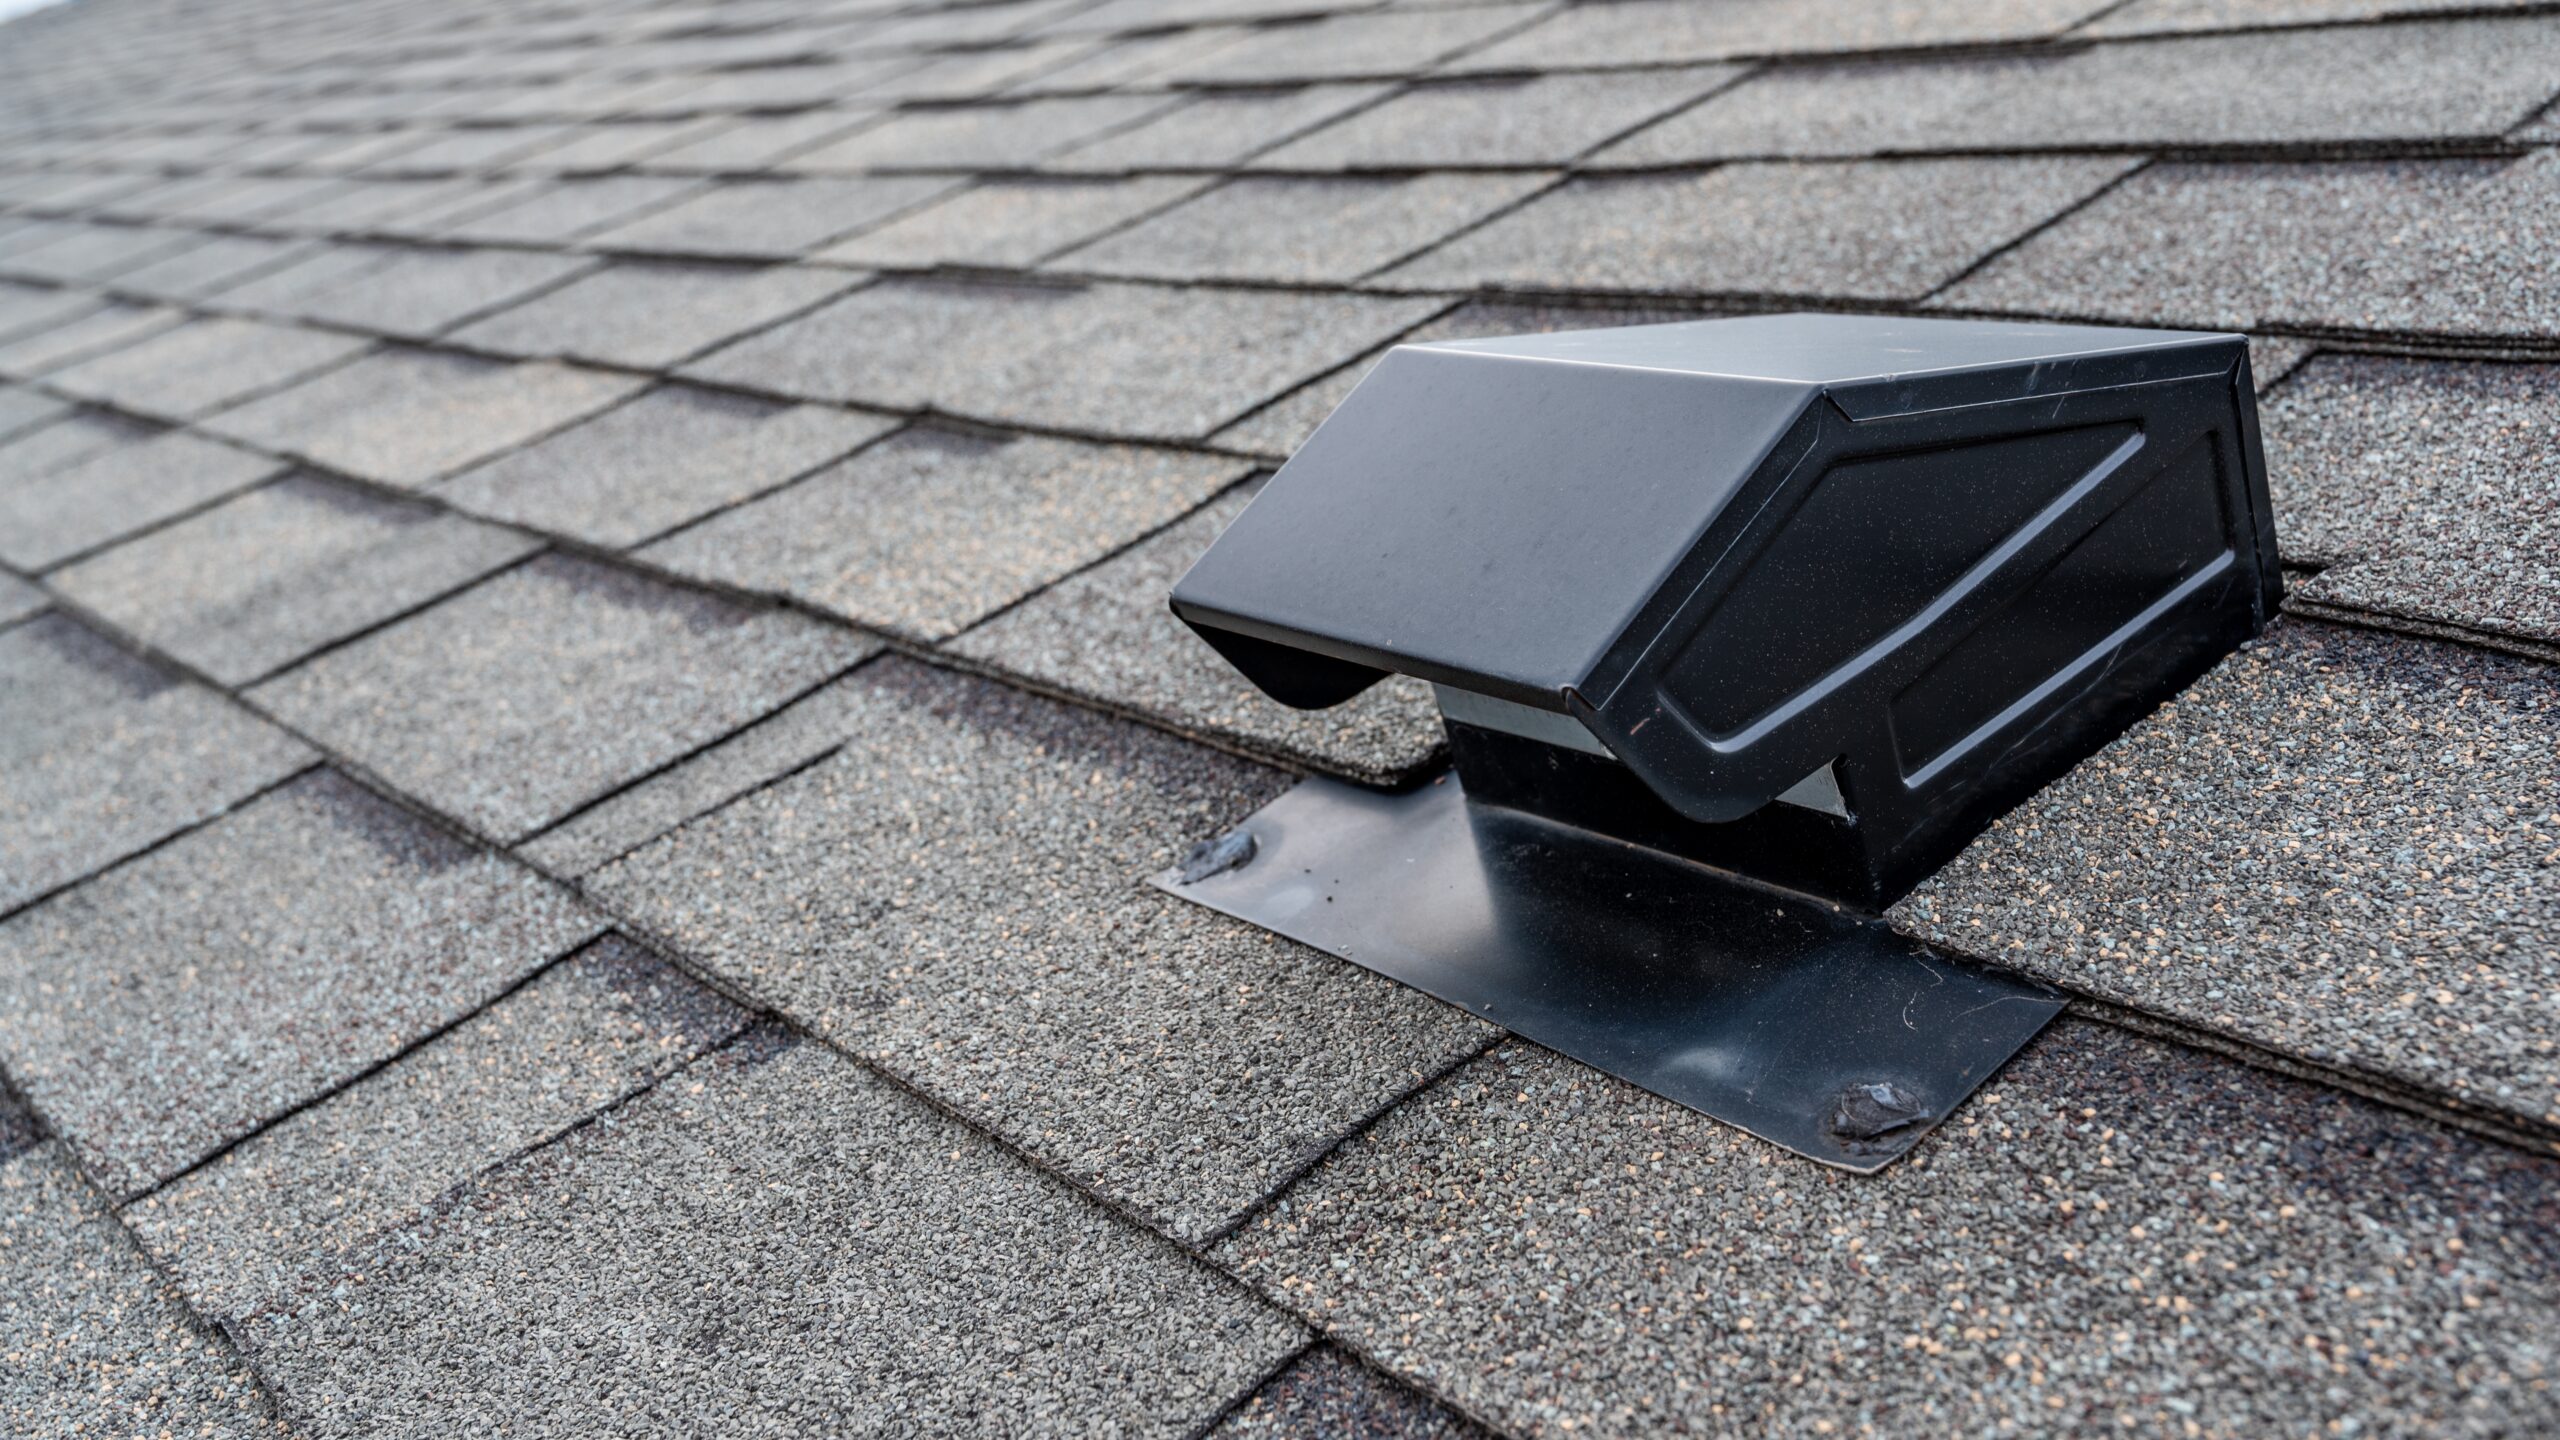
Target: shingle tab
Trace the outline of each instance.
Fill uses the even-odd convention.
[[[1210,1432],[1210,1440],[1466,1440],[1484,1440],[1488,1433],[1328,1345],[1319,1345],[1300,1357]]]
[[[884,1066],[1076,1180],[1186,1239],[1211,1235],[1361,1120],[1484,1039],[1481,1023],[1377,976],[1145,888],[1142,879],[1273,794],[1280,777],[1136,727],[907,663],[883,662],[846,683],[866,690],[846,747],[833,758],[707,815],[589,876],[589,888],[761,998]]]
[[[1353,1141],[1222,1250],[1220,1258],[1361,1348],[1478,1414],[1525,1433],[1731,1432],[2142,1433],[2257,1435],[2355,1427],[2414,1434],[2549,1428],[2560,1408],[2536,1379],[2554,1320],[2553,1164],[2363,1102],[2122,1032],[2065,1020],[2014,1060],[1967,1112],[1896,1167],[1862,1178],[1823,1168],[1543,1050],[1509,1044]]]
[[[605,408],[647,384],[639,378],[546,363],[501,364],[457,356],[395,349],[377,352],[283,392],[223,412],[204,423],[216,432],[349,474],[394,485],[417,486],[490,457]]]
[[[431,336],[477,316],[515,303],[572,277],[595,262],[572,256],[500,249],[430,249],[389,246],[346,245],[226,291],[217,298],[220,308],[307,319],[408,338]]]
[[[311,661],[257,688],[254,698],[334,749],[500,842],[521,838],[593,799],[750,721],[862,658],[870,648],[858,638],[780,610],[756,610],[665,585],[590,561],[550,555],[500,575],[453,599]]]
[[[652,213],[699,187],[697,182],[665,176],[631,175],[595,178],[517,182],[492,206],[474,208],[460,217],[428,224],[425,231],[438,238],[486,243],[558,246]]]
[[[1050,98],[1003,105],[909,111],[788,160],[782,167],[796,172],[822,174],[894,168],[948,170],[1024,167],[1081,141],[1146,119],[1176,102],[1160,93]]]
[[[8,1365],[0,1367],[0,1411],[34,1427],[27,1434],[244,1435],[272,1432],[274,1416],[254,1376],[227,1342],[192,1318],[58,1146],[47,1143],[0,1165],[0,1336],[6,1336]]]
[[[1240,463],[1210,457],[1027,437],[1002,440],[921,428],[903,433],[794,486],[713,519],[645,550],[642,558],[670,569],[752,590],[787,595],[871,627],[926,639],[944,638],[1173,518],[1243,474]]]
[[[790,259],[808,254],[839,238],[939,196],[952,187],[952,180],[927,176],[809,177],[800,179],[730,181],[650,216],[590,237],[596,248],[641,253]]]
[[[1730,0],[1706,6],[1681,0],[1623,0],[1566,6],[1545,22],[1471,55],[1458,68],[1501,69],[1604,68],[1768,55],[1815,54],[2018,41],[2049,37],[2109,7],[2113,0],[1916,0],[1884,5],[1861,0]]]
[[[0,628],[42,611],[50,601],[46,593],[35,585],[0,572]]]
[[[230,815],[0,925],[0,1047],[11,1075],[110,1191],[126,1196],[162,1181],[454,1021],[601,929],[601,921],[566,893],[505,858],[473,850],[336,775],[322,772],[297,780]]]
[[[142,443],[158,432],[142,423],[91,411],[78,411],[32,427],[0,445],[0,487],[12,486],[117,447]]]
[[[1252,84],[1311,79],[1399,77],[1424,71],[1484,46],[1561,7],[1540,3],[1409,8],[1325,16],[1308,22],[1271,27],[1236,47],[1219,51],[1174,71],[1172,78],[1189,83]]]
[[[437,486],[438,497],[465,510],[615,548],[636,545],[711,512],[780,486],[889,431],[895,420],[813,405],[789,406],[682,386],[664,386],[554,436]]]
[[[1915,299],[1952,280],[1976,262],[2125,174],[2138,162],[2104,157],[2034,160],[1953,159],[1829,165],[1736,165],[1701,174],[1580,179],[1391,273],[1390,282],[1452,287],[1488,285],[1514,289]]]
[[[420,1214],[434,1199],[646,1086],[741,1030],[745,1013],[621,938],[609,936],[551,968],[449,1032],[318,1105],[298,1112],[124,1211],[123,1218],[202,1312],[232,1318],[292,1299],[295,1278],[326,1273],[333,1257]]]
[[[312,242],[247,235],[210,235],[203,244],[189,247],[166,259],[122,273],[114,282],[119,291],[163,300],[184,302],[207,300],[234,285],[307,258]]]
[[[2537,17],[2507,22],[2461,22],[2250,34],[2101,47],[2051,58],[1775,69],[1607,150],[1595,162],[1659,165],[1756,156],[1851,156],[1901,152],[2227,146],[2334,146],[2389,141],[2492,141],[2548,99],[2560,60],[2560,18]]]
[[[812,1043],[783,1050],[745,1042],[459,1196],[447,1220],[369,1261],[346,1284],[362,1301],[258,1318],[245,1332],[251,1353],[324,1435],[435,1435],[513,1427],[790,1435],[826,1428],[893,1430],[918,1417],[967,1417],[965,1428],[1022,1434],[1077,1430],[1172,1438],[1202,1427],[1302,1342],[1298,1326],[1160,1241],[1143,1235],[941,1115]],[[572,1366],[524,1366],[527,1346],[580,1355]]]
[[[247,684],[319,648],[451,591],[537,548],[535,539],[414,504],[366,495],[317,479],[291,476],[58,572],[51,580],[65,595],[155,648],[226,684]]]
[[[2541,282],[2544,257],[2560,251],[2560,151],[2540,151],[2513,162],[2460,161],[2155,167],[1990,264],[1940,298],[1948,306],[2245,329],[2350,330],[2465,336],[2560,337],[2560,291]]]
[[[1204,92],[1145,121],[1089,141],[1047,160],[1043,168],[1059,171],[1108,172],[1160,169],[1214,169],[1226,167],[1354,110],[1390,92],[1383,84],[1318,84],[1295,88]]]
[[[883,112],[826,109],[793,114],[728,117],[699,123],[707,127],[681,144],[650,157],[644,168],[654,172],[748,175],[764,171],[777,162],[881,118]]]
[[[1365,350],[1437,311],[1437,301],[1105,284],[1077,287],[901,281],[880,283],[685,367],[701,378],[793,395],[910,409],[929,406],[961,415],[1142,438],[1197,439],[1272,396]]]
[[[1191,196],[1210,182],[1197,178],[1156,176],[1104,181],[1045,179],[987,182],[823,251],[817,258],[842,264],[921,268],[939,265],[1028,268],[1046,257]]]
[[[1246,504],[1248,494],[1221,496],[1180,523],[1091,569],[1072,576],[950,642],[952,651],[1056,691],[1143,713],[1182,729],[1376,783],[1400,782],[1440,753],[1441,729],[1428,685],[1395,677],[1344,705],[1321,711],[1294,710],[1269,699],[1189,633],[1164,604],[1175,580]]]
[[[2262,422],[2281,539],[2287,561],[2329,567],[2292,590],[2295,604],[2389,616],[2560,657],[2560,369],[2332,356],[2317,361],[2268,398]]]
[[[2132,0],[2080,26],[2075,34],[2096,37],[2222,30],[2263,26],[2301,25],[2370,20],[2443,11],[2479,12],[2536,8],[2533,0],[2386,0]]]
[[[0,560],[30,572],[46,569],[281,473],[284,463],[184,431],[171,431],[138,443],[118,446],[0,490]]]
[[[0,281],[0,343],[12,342],[23,337],[48,331],[97,307],[101,301],[94,294],[77,290],[65,290]]]
[[[1163,214],[1062,256],[1053,267],[1071,271],[1177,279],[1233,279],[1293,282],[1350,281],[1434,245],[1550,185],[1549,174],[1443,174],[1397,179],[1238,178]]]
[[[360,337],[231,317],[205,317],[47,375],[47,383],[58,390],[144,414],[180,420],[203,414],[262,391],[285,385],[360,353],[370,343]]]
[[[1534,166],[1563,164],[1647,121],[1674,110],[1745,73],[1741,66],[1708,65],[1639,71],[1451,81],[1411,88],[1383,103],[1260,156],[1256,168],[1313,169],[1424,169],[1448,166]]]
[[[2540,1125],[2560,1127],[2560,1062],[2550,1047],[2549,997],[2560,983],[2560,896],[2547,877],[2560,822],[2552,807],[2550,760],[2560,742],[2560,692],[2550,668],[2427,641],[2293,620],[2278,626],[2110,747],[2013,811],[1891,912],[1905,931],[2122,1005]]]
[[[857,283],[857,276],[793,266],[759,268],[627,262],[598,271],[464,328],[451,337],[455,344],[527,356],[557,356],[652,370],[669,367],[714,346],[828,299]]]
[[[0,376],[23,379],[38,376],[93,355],[104,353],[178,326],[185,318],[182,312],[167,307],[109,302],[44,331],[25,334],[0,346]]]
[[[0,443],[4,443],[41,426],[70,414],[73,407],[67,402],[31,389],[15,386],[0,385]]]

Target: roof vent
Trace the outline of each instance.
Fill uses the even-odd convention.
[[[1854,912],[1821,922],[1823,958],[1775,965],[1746,925],[1699,933],[1692,915],[1630,915],[1628,883],[1694,894],[1751,880],[1861,912],[1881,908],[1934,870],[2000,813],[2094,750],[2253,634],[2274,610],[2280,587],[2244,338],[2234,335],[1894,317],[1788,315],[1396,347],[1174,588],[1173,609],[1261,689],[1293,707],[1336,705],[1392,672],[1437,686],[1456,770],[1422,796],[1380,797],[1314,780],[1250,821],[1259,857],[1180,892],[1385,970],[1642,1083],[1834,1162],[1865,1169],[1891,1158],[2042,1023],[1958,1024],[1927,1057],[1880,1029],[1863,1042],[1839,1027],[1849,1010],[1902,1018],[1910,947]],[[1767,999],[1771,984],[1825,997],[1800,1019],[1827,1032],[1799,1063],[1802,1113],[1773,1122],[1731,1090],[1648,1068]],[[1843,1096],[1889,1087],[1912,1118],[1850,1144],[1835,1133]],[[1341,890],[1307,916],[1306,876],[1338,873]],[[1705,953],[1763,979],[1701,978]],[[1522,1019],[1563,986],[1574,1014]],[[1737,1030],[1724,1050],[1768,1045]],[[1968,985],[2031,989],[1978,973]]]

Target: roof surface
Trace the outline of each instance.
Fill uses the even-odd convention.
[[[25,1435],[660,1435],[2553,1434],[2560,1421],[2560,159],[2560,14],[2497,0],[993,0],[80,0],[0,27],[0,1429]],[[1152,891],[1144,878],[1312,770],[1392,783],[1439,763],[1428,692],[1399,681],[1321,715],[1266,704],[1164,612],[1167,586],[1388,344],[1780,310],[1864,310],[2242,330],[2253,335],[2291,613],[2117,743],[2012,813],[1890,915],[1915,937],[2067,988],[2075,1007],[1907,1161],[1863,1179],[1800,1160],[1345,964]]]

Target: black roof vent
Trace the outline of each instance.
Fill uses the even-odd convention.
[[[1392,671],[1437,684],[1466,794],[1853,904],[1881,907],[1942,863],[1993,817],[2109,739],[2259,629],[2280,593],[2244,338],[2236,335],[1955,320],[1800,314],[1403,346],[1392,349],[1175,588],[1172,608],[1267,694],[1304,709],[1340,703]]]

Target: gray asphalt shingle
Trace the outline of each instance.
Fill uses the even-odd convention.
[[[810,177],[797,179],[726,181],[693,198],[589,238],[595,248],[636,253],[782,259],[806,255],[837,239],[937,197],[953,186],[949,179],[927,176]]]
[[[1993,43],[2048,38],[2107,8],[2111,0],[1917,0],[1880,6],[1867,0],[1733,0],[1705,6],[1678,0],[1624,0],[1563,6],[1552,18],[1467,57],[1458,68],[1494,69],[1609,68],[1768,55],[1815,54]]]
[[[2240,1436],[2355,1428],[2413,1434],[2530,1432],[2560,1419],[2542,1374],[2559,1294],[2552,1164],[2356,1100],[2113,1030],[2065,1020],[2012,1062],[1970,1109],[1895,1168],[1857,1178],[1800,1159],[1545,1051],[1510,1044],[1383,1119],[1222,1248],[1221,1259],[1391,1367],[1523,1436],[1690,1429],[1718,1433],[2185,1433]]]
[[[1249,177],[1232,180],[1195,199],[1058,258],[1053,269],[1181,280],[1230,279],[1293,282],[1349,282],[1463,231],[1544,188],[1553,177],[1540,173],[1520,175],[1445,173],[1398,179],[1318,179]]]
[[[30,1440],[98,1434],[243,1436],[274,1431],[272,1413],[257,1381],[228,1343],[192,1318],[57,1145],[48,1143],[0,1164],[0,1339],[9,1363],[0,1367],[0,1407]]]
[[[1174,103],[1170,96],[1152,94],[1044,98],[1013,104],[908,111],[781,162],[782,169],[809,174],[837,174],[887,168],[949,170],[1025,167],[1068,146],[1145,119]]]
[[[1596,163],[1654,165],[1761,156],[1818,156],[1940,151],[2233,146],[2338,146],[2375,141],[2491,141],[2549,99],[2560,65],[2560,18],[2535,17],[2506,22],[2477,21],[2237,35],[2107,46],[2049,58],[1775,69],[1603,152]]]
[[[488,206],[475,206],[458,217],[429,224],[426,231],[437,238],[501,244],[556,246],[650,214],[698,187],[696,182],[665,176],[628,175],[585,179],[522,181],[505,185]]]
[[[2560,1129],[2560,1064],[2550,1033],[2551,997],[2560,984],[2560,894],[2548,875],[2560,825],[2551,800],[2550,759],[2560,741],[2560,688],[2548,667],[2409,637],[2288,620],[2109,747],[2012,811],[1890,913],[1904,931],[2103,999],[2527,1122]]]
[[[1164,604],[1174,582],[1245,505],[1248,494],[1223,495],[1179,523],[969,631],[950,643],[954,652],[1052,690],[1147,715],[1176,728],[1379,784],[1403,780],[1440,753],[1441,729],[1429,687],[1416,680],[1393,678],[1345,705],[1321,711],[1295,710],[1270,700],[1189,633]]]
[[[1277,792],[1280,777],[1134,726],[904,662],[882,662],[845,683],[865,691],[843,751],[703,817],[588,876],[589,888],[761,999],[884,1066],[1068,1176],[1189,1240],[1212,1235],[1342,1134],[1484,1040],[1481,1022],[1362,970],[1146,888],[1143,879]]]
[[[1435,167],[1561,165],[1649,120],[1672,111],[1744,74],[1742,66],[1710,65],[1611,74],[1572,74],[1467,80],[1420,86],[1256,158],[1254,166],[1287,169],[1427,169]]]
[[[594,262],[577,257],[507,249],[430,249],[383,245],[344,245],[224,291],[215,300],[221,309],[306,319],[405,338],[423,338],[534,295],[572,277]]]
[[[425,1045],[327,1100],[292,1115],[123,1211],[141,1244],[168,1268],[200,1311],[230,1319],[293,1300],[296,1279],[329,1273],[329,1260],[416,1216],[438,1196],[640,1090],[741,1030],[745,1013],[619,937],[607,936]]]
[[[1154,176],[1120,180],[1092,181],[1041,179],[984,183],[820,252],[819,259],[842,264],[924,268],[938,265],[1027,268],[1054,253],[1117,228],[1199,191],[1208,181],[1186,177]]]
[[[2540,282],[2544,257],[2560,250],[2560,151],[2540,151],[2511,162],[2460,160],[2281,165],[2172,165],[2153,168],[1997,259],[1940,298],[1947,306],[2239,329],[2349,330],[2471,336],[2560,337],[2560,291]]]
[[[167,301],[202,301],[219,294],[229,287],[306,258],[312,242],[250,235],[212,234],[201,244],[186,248],[168,258],[120,274],[114,281],[117,290]]]
[[[356,492],[315,478],[288,477],[78,563],[50,577],[63,594],[154,648],[226,684],[248,684],[321,647],[462,586],[536,549],[536,539],[413,504]]]
[[[1213,457],[1027,437],[997,438],[915,428],[798,483],[650,546],[641,557],[669,569],[755,591],[783,594],[864,625],[929,640],[946,637],[1172,519],[1242,475],[1242,464]]]
[[[7,626],[41,611],[49,602],[44,591],[30,583],[0,572],[0,626]]]
[[[235,407],[204,422],[209,430],[359,477],[393,485],[417,487],[595,413],[644,386],[645,379],[541,362],[504,364],[441,353],[395,349],[376,352],[293,388]]]
[[[1212,169],[1227,166],[1349,112],[1389,92],[1382,84],[1317,84],[1297,88],[1201,92],[1147,120],[1094,139],[1044,161],[1044,168],[1063,171],[1104,172],[1161,169]]]
[[[2285,559],[2327,568],[2291,594],[2297,606],[2381,615],[2560,658],[2560,375],[2547,366],[2500,366],[2333,356],[2319,360],[2267,399],[2262,424]]]
[[[68,402],[32,389],[10,385],[0,385],[0,443],[4,443],[45,424],[69,415],[73,408]]]
[[[795,266],[749,267],[629,262],[613,265],[472,324],[451,336],[454,344],[518,355],[563,357],[650,370],[669,367],[717,345],[815,305],[853,286],[858,277]]]
[[[745,607],[580,559],[547,555],[268,681],[252,693],[256,702],[392,783],[501,842],[511,841],[757,717],[861,659],[871,647],[856,637],[783,611]]]
[[[573,897],[505,858],[475,851],[340,777],[320,771],[0,925],[0,1048],[11,1076],[109,1191],[123,1197],[150,1187],[376,1065],[477,1007],[602,927]]]
[[[40,332],[27,333],[0,346],[0,376],[23,379],[38,376],[88,357],[114,350],[175,327],[185,320],[183,313],[167,307],[110,301],[82,313],[77,317]]]
[[[636,545],[723,507],[744,501],[818,468],[894,428],[895,420],[820,406],[778,404],[684,386],[663,386],[558,434],[436,486],[437,497],[466,510],[616,549]]]
[[[1541,0],[1537,3],[1502,3],[1471,6],[1421,7],[1333,15],[1263,30],[1241,45],[1221,50],[1176,69],[1170,77],[1183,82],[1253,84],[1288,80],[1399,77],[1421,72],[1486,45],[1559,8]]]
[[[2121,176],[2138,162],[2112,158],[1958,159],[1827,165],[1737,165],[1697,174],[1581,179],[1391,272],[1388,282],[1426,286],[1811,296],[1876,300],[1917,299]]]
[[[1044,286],[902,281],[877,284],[684,367],[704,379],[808,398],[862,402],[901,410],[928,407],[966,416],[1143,438],[1196,439],[1272,397],[1409,327],[1439,309],[1439,301],[1132,285]]]
[[[116,448],[142,444],[159,432],[142,423],[93,411],[76,411],[26,429],[0,445],[0,486],[13,486]]]
[[[1484,1440],[1486,1432],[1331,1347],[1320,1345],[1308,1351],[1227,1417],[1211,1434],[1212,1440],[1431,1440]]]
[[[1006,1434],[1077,1430],[1173,1438],[1204,1425],[1300,1344],[1300,1328],[1226,1281],[839,1057],[807,1042],[781,1050],[751,1036],[596,1123],[463,1191],[425,1231],[367,1262],[345,1282],[358,1305],[316,1303],[248,1325],[247,1348],[319,1435],[440,1436],[486,1429],[611,1430],[638,1435],[791,1435],[817,1428],[902,1429],[914,1424]],[[525,1348],[546,1345],[581,1357],[574,1366],[525,1366]]]
[[[178,429],[136,443],[117,446],[0,490],[0,559],[29,572],[45,569],[282,473],[284,463]]]
[[[190,418],[299,379],[360,353],[370,344],[361,337],[246,319],[216,316],[197,319],[122,348],[49,374],[46,383],[60,390],[139,413],[174,419]]]
[[[2262,26],[2299,25],[2359,21],[2443,11],[2487,11],[2535,8],[2530,0],[2367,0],[2133,0],[2090,21],[2077,32],[2092,37],[2204,31]]]

